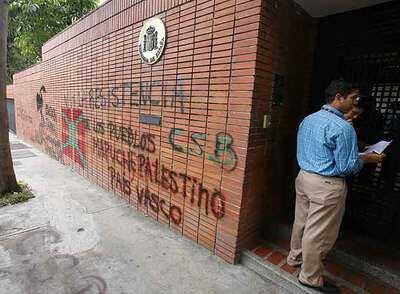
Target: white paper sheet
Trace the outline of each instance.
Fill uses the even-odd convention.
[[[358,154],[363,155],[370,153],[373,153],[382,154],[385,149],[389,146],[392,141],[381,141],[373,145],[369,146],[368,147],[366,150],[361,153]]]

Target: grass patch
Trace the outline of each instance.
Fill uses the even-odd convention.
[[[0,207],[6,206],[28,201],[30,199],[35,197],[28,185],[22,182],[18,182],[18,187],[19,185],[20,192],[8,193],[0,196]]]

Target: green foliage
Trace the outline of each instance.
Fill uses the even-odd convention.
[[[44,43],[52,37],[76,21],[84,15],[97,7],[99,0],[9,0],[9,23],[8,46],[8,82],[10,82],[14,73],[40,61],[41,55],[41,48]]]
[[[12,205],[17,203],[29,201],[28,200],[35,197],[31,190],[26,183],[18,182],[19,190],[19,192],[8,193],[4,195],[0,195],[0,207],[2,207],[8,205]]]

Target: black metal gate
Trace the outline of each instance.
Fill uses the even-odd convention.
[[[400,50],[398,51],[365,54],[356,56],[348,56],[343,58],[341,72],[344,77],[359,83],[365,94],[370,96],[375,107],[353,124],[358,134],[358,139],[368,145],[373,144],[381,140],[392,140],[390,147],[386,150],[387,158],[383,164],[366,166],[351,182],[347,208],[346,221],[347,226],[375,237],[393,240],[398,239],[400,231]]]
[[[322,104],[323,90],[330,80],[341,77],[359,84],[363,93],[372,97],[372,110],[359,121],[355,125],[359,140],[371,145],[382,139],[394,141],[387,150],[387,160],[381,165],[366,166],[361,173],[352,179],[349,191],[344,226],[373,237],[389,241],[400,241],[400,235],[400,1],[394,1],[389,3],[357,11],[325,18],[321,20],[319,42],[317,48],[314,72],[313,87],[313,97],[310,110],[315,110]]]
[[[15,114],[15,109],[14,100],[12,99],[6,99],[7,110],[8,116],[8,120],[9,130],[15,133],[16,133],[16,129]]]

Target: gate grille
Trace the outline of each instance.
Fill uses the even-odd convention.
[[[319,32],[313,76],[312,100],[310,106],[311,112],[319,109],[323,103],[324,90],[331,80],[341,78],[357,83],[365,94],[372,97],[373,108],[371,116],[363,121],[360,117],[354,124],[359,139],[365,143],[372,144],[380,140],[394,140],[386,151],[387,158],[383,164],[373,165],[366,165],[360,173],[350,181],[344,226],[378,239],[398,243],[400,239],[400,1],[392,1],[383,4],[342,14],[321,18],[319,24]]]
[[[367,166],[353,179],[350,187],[346,218],[346,224],[357,230],[382,239],[397,239],[400,232],[400,220],[399,216],[400,206],[400,167],[399,163],[400,155],[400,60],[398,52],[385,52],[348,57],[343,59],[342,75],[349,79],[358,83],[366,94],[372,97],[375,102],[376,115],[375,122],[378,122],[379,126],[366,122],[354,123],[360,140],[368,144],[372,144],[382,139],[394,141],[387,150],[387,160],[382,164]]]

